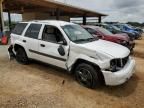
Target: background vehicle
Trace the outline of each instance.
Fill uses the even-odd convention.
[[[122,33],[127,34],[132,41],[135,40],[136,34],[132,32],[126,31],[119,28],[117,26],[111,25],[113,28],[113,29],[117,30],[118,33]],[[115,34],[115,33],[114,32],[114,34]],[[117,33],[116,32],[116,34],[117,34]]]
[[[127,24],[128,26],[132,28],[136,31],[141,35],[142,35],[143,31],[141,28],[132,26]]]
[[[28,64],[30,59],[36,60],[56,66],[64,69],[71,73],[75,74],[76,80],[81,84],[89,88],[93,88],[100,84],[100,82],[105,82],[106,85],[118,85],[122,84],[127,81],[127,79],[131,77],[134,72],[135,65],[135,61],[130,57],[130,52],[127,48],[117,44],[103,40],[97,39],[95,38],[83,28],[81,26],[71,23],[60,21],[34,21],[32,22],[23,22],[18,24],[13,31],[11,35],[11,45],[8,49],[10,56],[14,56],[19,63],[24,64]]]
[[[124,36],[120,34],[113,34],[109,31],[103,28],[95,26],[83,26],[87,31],[93,35],[97,36],[102,39],[105,40],[117,43],[122,45],[128,48],[129,48],[132,52],[135,45],[135,43],[134,42],[130,40],[128,36]]]
[[[103,24],[99,23],[95,25],[98,25],[96,26],[102,27],[106,29],[114,34],[120,34],[124,36],[130,36],[129,37],[132,42],[134,40],[136,36],[135,35],[137,34],[130,32],[126,31],[121,29],[116,26],[115,26],[112,24]],[[126,35],[126,34],[127,34],[128,35]]]
[[[133,34],[134,38],[137,39],[141,37],[141,34],[139,32],[125,24],[115,24],[113,25],[119,28],[119,29],[125,32],[129,32],[129,33]]]
[[[0,32],[0,44],[1,42],[1,41],[3,34],[4,33]]]
[[[0,44],[5,45],[7,45],[8,41],[8,37],[1,32],[0,33]]]
[[[101,26],[114,34],[118,34],[123,33],[121,30],[114,26],[110,25],[104,25],[106,26]]]

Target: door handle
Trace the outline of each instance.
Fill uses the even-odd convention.
[[[41,47],[45,47],[45,45],[44,44],[40,44]]]
[[[24,43],[26,43],[26,40],[23,40]]]

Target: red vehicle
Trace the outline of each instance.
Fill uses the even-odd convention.
[[[7,45],[8,41],[7,35],[6,37],[0,30],[0,44],[5,45]]]
[[[127,36],[123,36],[127,34],[113,34],[109,31],[101,27],[93,26],[81,26],[84,28],[91,34],[94,36],[99,38],[105,40],[120,44],[128,48],[132,51],[135,45],[135,42],[130,40],[131,39]]]
[[[8,44],[8,40],[7,36],[2,36],[1,41],[2,46],[3,45],[7,45]]]

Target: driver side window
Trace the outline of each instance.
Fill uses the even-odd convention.
[[[45,41],[51,42],[54,43],[58,43],[63,42],[63,36],[59,29],[53,26],[47,25],[44,27],[43,35],[42,36],[42,40]]]

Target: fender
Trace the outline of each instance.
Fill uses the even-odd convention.
[[[18,40],[15,41],[13,46],[17,45],[15,44],[22,46],[24,49],[28,57],[30,57],[29,51],[28,50],[25,44],[22,42]],[[15,51],[14,52],[15,54]]]
[[[83,54],[81,54],[79,55],[74,57],[74,56],[69,58],[68,62],[67,63],[68,71],[71,71],[73,66],[79,59],[87,61],[92,63],[96,65],[101,66],[101,64],[99,60],[88,56]],[[102,67],[100,67],[100,68],[101,68]]]
[[[71,70],[73,66],[79,59],[84,60],[99,66],[102,70],[103,69],[109,68],[110,65],[109,62],[110,59],[101,60],[98,55],[97,56],[95,51],[92,51],[88,49],[77,44],[75,44],[72,42],[71,41],[70,46],[69,57],[68,57],[66,65],[67,65],[67,70],[70,71],[71,71]]]

